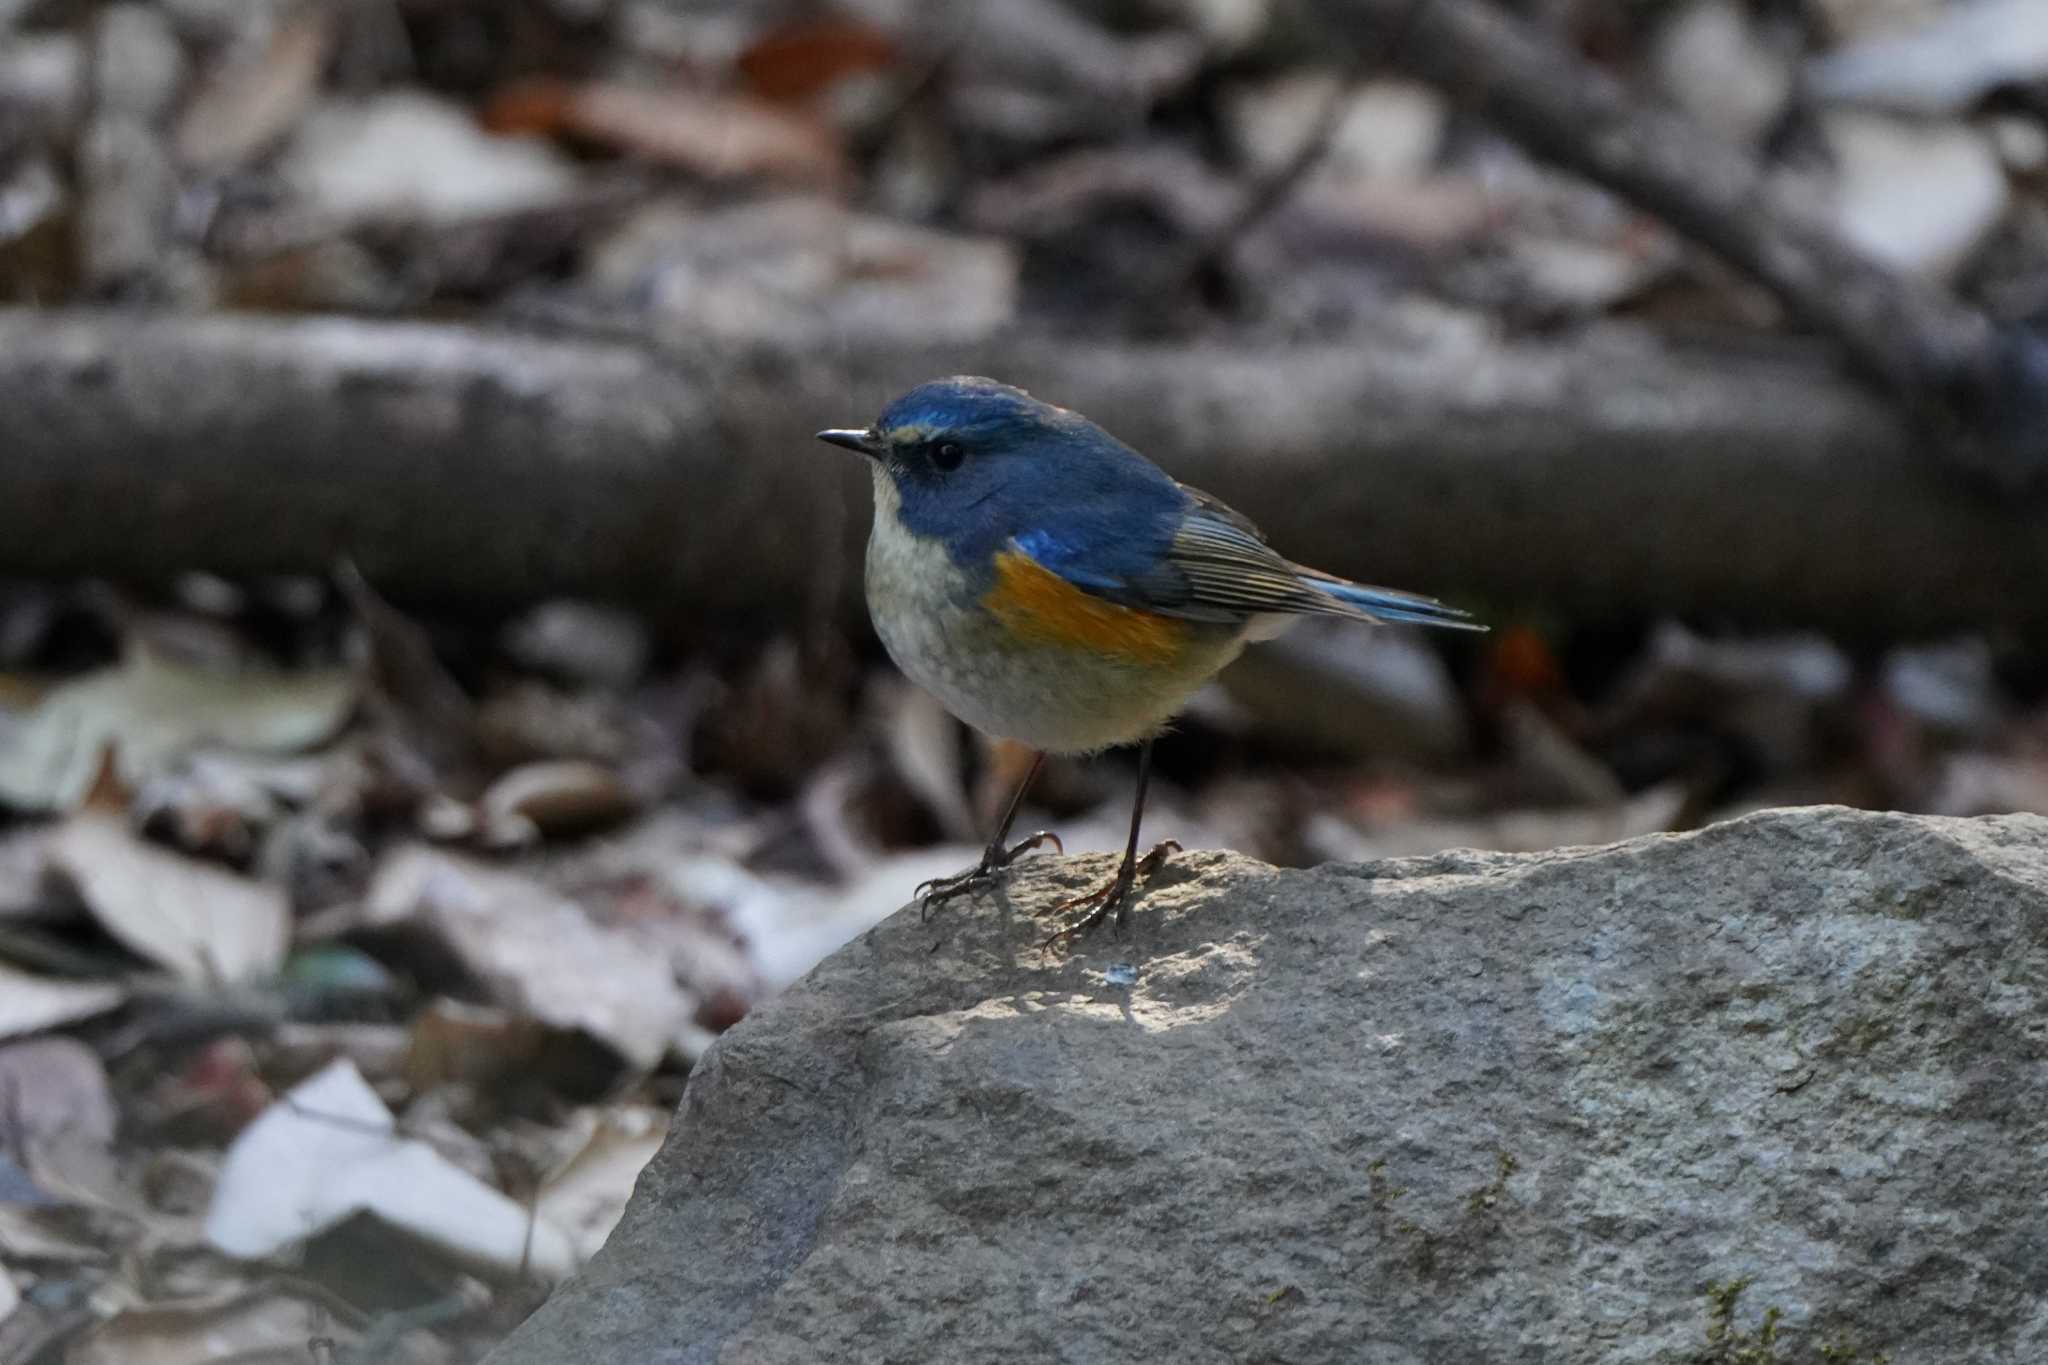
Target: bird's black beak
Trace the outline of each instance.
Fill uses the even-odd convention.
[[[850,429],[828,429],[816,433],[818,440],[877,459],[882,456],[882,444],[870,431]]]

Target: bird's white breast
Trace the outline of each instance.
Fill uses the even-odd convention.
[[[1170,665],[1138,664],[1080,650],[1024,641],[979,605],[977,582],[954,563],[942,541],[914,534],[902,525],[898,492],[886,468],[874,469],[875,515],[867,552],[865,584],[871,615],[885,647],[900,669],[960,718],[981,731],[1052,752],[1079,753],[1136,741],[1157,732],[1195,689],[1236,656],[1243,643],[1242,632],[1210,626],[1192,627],[1184,656]]]

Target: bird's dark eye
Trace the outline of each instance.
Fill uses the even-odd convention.
[[[933,451],[931,457],[934,466],[942,471],[951,471],[956,469],[963,463],[965,451],[958,443],[946,442],[938,445]]]

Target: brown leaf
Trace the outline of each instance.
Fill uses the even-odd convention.
[[[571,130],[571,115],[576,95],[574,87],[555,78],[537,77],[516,82],[497,91],[486,100],[479,114],[479,122],[487,131],[500,136],[532,135],[559,136]]]
[[[1486,678],[1485,693],[1489,701],[1499,703],[1513,697],[1529,697],[1541,700],[1564,695],[1567,685],[1562,666],[1543,635],[1527,625],[1516,624],[1495,632],[1489,642],[1485,667]]]
[[[533,1067],[549,1041],[545,1024],[496,1008],[443,999],[434,1001],[414,1018],[403,1062],[403,1080],[414,1093],[423,1093],[448,1082],[489,1086]]]
[[[854,19],[825,18],[790,23],[769,31],[741,53],[736,66],[751,89],[761,97],[782,104],[806,104],[844,78],[886,70],[897,61],[896,46],[889,36]]]
[[[714,179],[758,176],[801,183],[835,185],[848,180],[850,169],[836,134],[823,121],[749,97],[674,88],[661,89],[600,82],[579,89],[567,117],[569,124],[579,135],[650,160]]]
[[[83,1205],[58,1205],[40,1206],[0,1203],[0,1259],[17,1264],[39,1262],[50,1266],[79,1267],[105,1264],[130,1244],[143,1229],[131,1216],[104,1207]]]

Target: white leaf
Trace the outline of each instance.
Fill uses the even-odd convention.
[[[318,108],[304,121],[281,166],[282,174],[315,214],[343,223],[390,218],[448,224],[479,217],[541,207],[561,200],[574,191],[578,179],[574,167],[550,146],[536,139],[493,136],[480,128],[460,106],[416,92],[394,92],[359,101],[332,101]]]
[[[118,1007],[128,997],[125,989],[113,983],[63,981],[29,975],[0,964],[0,1038],[35,1032],[99,1014]]]
[[[656,1065],[692,1011],[664,955],[636,934],[595,925],[580,906],[525,878],[423,847],[399,848],[381,865],[367,897],[370,921],[381,924],[416,919],[439,934],[467,969],[487,986],[495,1004],[559,1029],[580,1030],[611,1046],[635,1068]]]
[[[74,816],[55,832],[50,847],[50,864],[73,882],[90,911],[110,934],[132,950],[171,969],[187,982],[203,985],[245,980],[274,974],[282,965],[288,945],[289,917],[284,893],[275,887],[154,847],[134,837],[119,817],[90,811]]]
[[[365,1214],[483,1273],[509,1277],[525,1269],[546,1279],[559,1279],[574,1267],[570,1242],[558,1229],[445,1159],[423,1143],[397,1136],[391,1114],[345,1058],[302,1083],[245,1129],[230,1148],[205,1223],[206,1238],[224,1253],[247,1258],[267,1257],[358,1214]]]
[[[1884,116],[1840,112],[1825,118],[1823,128],[1838,171],[1836,220],[1845,237],[1887,266],[1942,279],[1965,263],[2003,216],[2011,191],[1994,149],[1983,135],[1965,126],[1922,125]]]
[[[2024,84],[2048,75],[2048,0],[1965,0],[1931,8],[1929,21],[1911,28],[1877,33],[1813,60],[1807,70],[1814,93],[1825,101],[1863,104],[1908,112],[1946,113],[1964,110],[1998,86]]]

